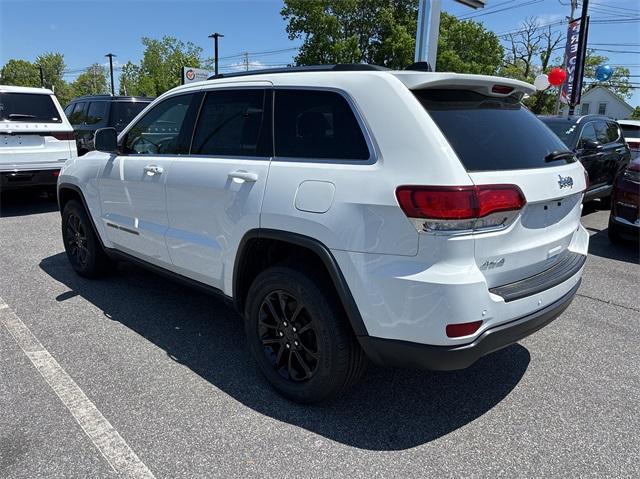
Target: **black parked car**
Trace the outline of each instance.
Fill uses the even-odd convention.
[[[600,198],[607,208],[609,205],[614,182],[619,173],[626,168],[631,158],[631,154],[617,122],[610,118],[598,115],[587,115],[578,117],[539,117],[543,122],[573,151],[586,169],[589,179],[589,187],[585,195],[584,201]]]
[[[116,96],[106,95],[94,95],[75,98],[64,110],[66,115],[74,129],[79,155],[83,155],[94,149],[93,140],[95,131],[100,128],[113,127],[119,132],[123,130],[127,124],[151,102],[154,98],[146,97]]]

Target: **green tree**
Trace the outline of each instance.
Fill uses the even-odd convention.
[[[202,49],[191,42],[184,43],[171,36],[166,36],[159,40],[145,37],[141,40],[145,48],[142,60],[138,68],[138,77],[135,87],[142,93],[153,96],[157,96],[174,87],[178,86],[181,82],[182,68],[186,66],[200,67],[201,61]]]
[[[71,85],[71,89],[74,96],[104,94],[109,92],[109,87],[107,81],[107,73],[106,68],[97,63],[92,65],[88,68],[73,81]]]
[[[119,79],[119,95],[127,95],[138,96],[145,93],[139,87],[140,70],[139,66],[129,61],[123,65]]]
[[[40,79],[38,66],[28,61],[19,59],[10,59],[3,67],[0,73],[0,84],[19,86],[37,87],[40,86]]]
[[[634,108],[634,110],[629,118],[630,119],[636,120],[640,120],[640,106],[638,106]]]
[[[302,39],[303,43],[296,58],[296,63],[300,65],[340,63],[371,63],[394,68],[402,68],[412,63],[414,58],[418,5],[418,0],[370,0],[366,2],[357,0],[286,0],[280,14],[288,23],[286,29],[290,40]],[[503,51],[497,37],[478,23],[470,21],[460,21],[443,12],[441,17],[440,38],[438,47],[437,70],[478,73],[495,73],[501,63]]]
[[[583,93],[596,86],[602,86],[607,88],[624,99],[631,99],[633,92],[633,88],[629,83],[630,70],[628,68],[620,67],[615,68],[612,76],[609,80],[601,82],[595,78],[595,73],[598,66],[608,64],[609,58],[602,55],[596,55],[594,50],[588,50],[586,58],[584,78]]]
[[[66,67],[63,54],[51,52],[47,52],[38,56],[34,63],[42,67],[44,75],[44,86],[49,89],[53,90],[58,99],[63,106],[67,104],[73,97],[73,92],[69,84],[65,81],[63,77]]]

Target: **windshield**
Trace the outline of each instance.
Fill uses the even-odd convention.
[[[575,161],[574,156],[566,156],[549,161],[548,155],[555,151],[567,151],[567,146],[555,135],[534,115],[514,97],[494,97],[467,90],[449,90],[430,89],[414,91],[415,95],[444,134],[460,160],[468,171],[490,171],[540,168],[560,165]]]
[[[14,122],[59,123],[62,121],[59,113],[50,95],[44,94],[12,93],[4,92],[0,92],[0,120]]]
[[[135,102],[115,102],[112,104],[111,117],[111,124],[118,130],[124,129],[134,117],[138,115],[151,101],[137,101]]]

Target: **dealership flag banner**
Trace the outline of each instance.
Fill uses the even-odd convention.
[[[580,19],[577,19],[570,22],[568,26],[566,49],[565,50],[567,79],[562,86],[560,100],[565,104],[569,104],[573,87],[575,76],[578,73],[576,68],[579,50],[579,40],[581,24]],[[582,87],[580,78],[577,87],[576,103],[579,103],[580,99],[580,92]]]

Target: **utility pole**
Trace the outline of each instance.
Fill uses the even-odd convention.
[[[243,54],[244,60],[243,60],[245,67],[245,71],[248,71],[249,69],[249,56],[248,52],[244,52]]]
[[[556,115],[559,115],[560,111],[562,91],[562,84],[559,88],[558,95],[556,99],[555,112]],[[578,0],[571,0],[571,12],[569,18],[569,23],[573,21],[575,13],[577,6]],[[563,62],[563,70],[567,70],[568,55],[565,48],[565,52]]]
[[[39,68],[40,78],[41,88],[44,88],[44,74],[43,67],[40,63]]]
[[[588,6],[589,0],[583,0],[582,5],[582,10],[580,23],[579,46],[576,67],[571,95],[569,102],[569,110],[568,115],[570,116],[574,115],[575,110],[575,106],[579,103],[580,99],[586,59],[586,50],[588,35]]]
[[[109,53],[104,56],[109,58],[110,71],[111,89],[111,93],[113,97],[115,94],[114,80],[113,71],[113,57],[117,56],[113,54],[111,54],[113,53]]]
[[[219,63],[218,46],[219,38],[223,37],[225,36],[217,32],[214,33],[208,36],[208,38],[213,38],[214,40],[214,74],[217,76],[219,73]]]

